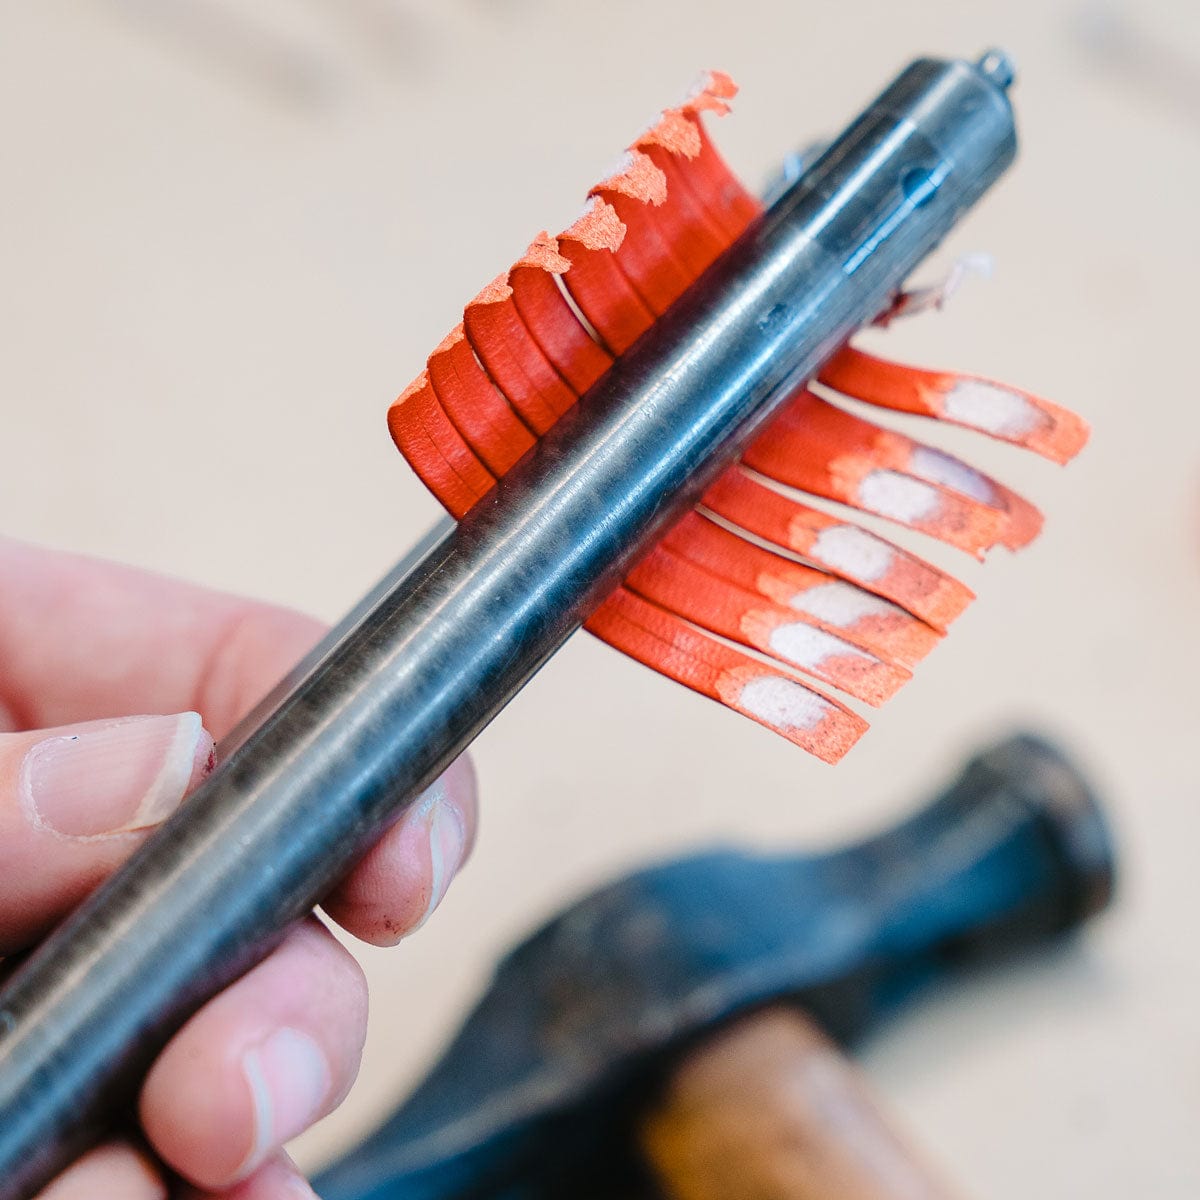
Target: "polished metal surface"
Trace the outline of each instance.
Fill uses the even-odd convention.
[[[287,927],[309,911],[405,806],[459,754],[618,582],[633,561],[691,504],[788,393],[855,329],[878,313],[901,282],[1006,167],[1016,151],[1005,56],[991,53],[978,65],[921,60],[912,64],[458,526],[386,579],[235,735],[236,748],[181,810],[23,966],[0,995],[0,1200],[29,1198],[122,1111],[159,1048],[198,1006],[268,953]]]

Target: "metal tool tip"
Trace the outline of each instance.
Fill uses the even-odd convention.
[[[1002,90],[1007,90],[1015,80],[1016,68],[1014,60],[1005,52],[997,48],[991,48],[980,57],[976,64],[978,70]]]

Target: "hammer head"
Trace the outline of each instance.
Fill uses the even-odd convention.
[[[631,1158],[630,1120],[677,1054],[714,1027],[760,1005],[785,999],[804,1009],[844,1046],[861,1038],[919,988],[955,969],[1063,934],[1106,905],[1113,890],[1113,857],[1104,819],[1088,786],[1065,758],[1042,739],[1018,735],[972,758],[955,782],[925,808],[891,830],[822,856],[763,856],[720,849],[643,869],[586,897],[541,928],[499,963],[492,985],[417,1091],[376,1132],[314,1182],[324,1200],[426,1200],[487,1195],[506,1198],[588,1194],[601,1180],[628,1189],[637,1169]]]

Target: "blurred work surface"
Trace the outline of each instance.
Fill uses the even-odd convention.
[[[1120,907],[1080,948],[1018,966],[920,1008],[868,1048],[870,1071],[925,1144],[982,1200],[1077,1195],[1191,1200],[1200,1190],[1197,908],[1194,685],[1200,662],[1200,411],[1191,364],[1200,246],[1200,11],[1191,2],[816,4],[512,0],[313,0],[236,5],[230,0],[10,0],[0,5],[0,134],[6,151],[1,206],[0,507],[6,531],[253,593],[335,618],[423,532],[436,508],[389,444],[383,412],[471,296],[542,227],[561,228],[611,157],[705,65],[729,69],[745,91],[716,137],[747,181],[762,181],[785,151],[834,130],[912,53],[972,54],[995,42],[1017,55],[1023,156],[1011,177],[951,241],[944,258],[984,249],[998,264],[994,280],[965,287],[947,309],[872,338],[894,356],[997,375],[1080,410],[1096,427],[1092,446],[1065,473],[1000,446],[973,457],[1044,506],[1048,529],[1030,551],[980,568],[944,557],[981,597],[849,759],[836,771],[579,636],[479,742],[485,828],[473,863],[431,925],[398,951],[362,951],[373,985],[373,1026],[360,1085],[344,1108],[299,1146],[311,1164],[362,1130],[416,1076],[477,990],[496,950],[573,895],[651,856],[715,840],[829,844],[891,820],[900,797],[916,797],[973,742],[1015,722],[1044,725],[1089,762],[1114,808],[1125,869]]]

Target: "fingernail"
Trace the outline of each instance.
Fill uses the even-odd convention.
[[[309,1183],[299,1175],[294,1175],[286,1181],[286,1194],[294,1200],[319,1200],[319,1198]]]
[[[456,807],[447,800],[443,787],[439,784],[433,789],[428,809],[428,828],[431,868],[431,888],[429,901],[423,915],[409,932],[414,932],[422,927],[439,905],[462,863],[465,851],[466,833],[464,822]]]
[[[267,1153],[303,1132],[321,1113],[331,1087],[331,1073],[323,1052],[312,1036],[286,1026],[275,1031],[263,1042],[243,1054],[242,1068],[250,1090],[254,1111],[255,1139],[243,1171],[256,1166]]]
[[[90,839],[143,829],[159,823],[179,805],[192,782],[211,767],[212,741],[196,712],[166,716],[135,717],[44,739],[29,748],[21,767],[21,793],[28,820],[38,828],[67,838]]]
[[[279,1158],[283,1179],[282,1186],[284,1194],[294,1200],[320,1200],[316,1193],[288,1154],[281,1152]]]

